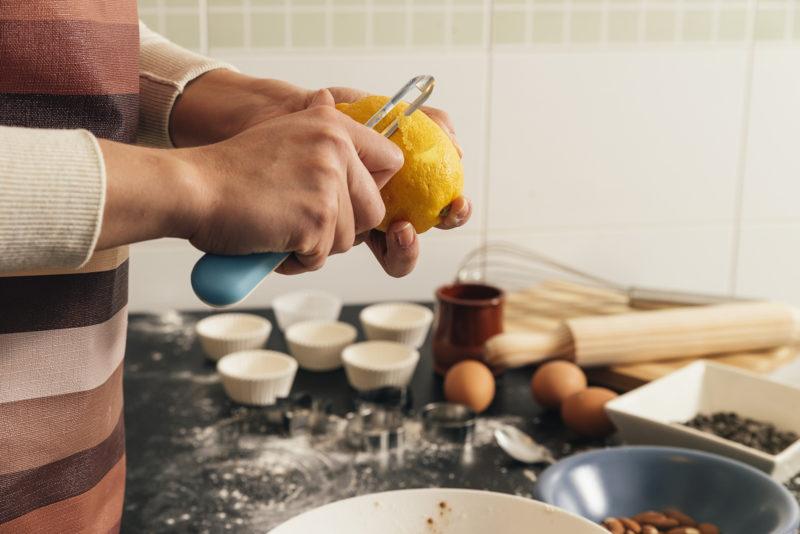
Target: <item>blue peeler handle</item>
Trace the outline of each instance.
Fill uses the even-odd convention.
[[[288,257],[288,253],[275,253],[269,252],[238,256],[206,254],[195,264],[191,276],[191,284],[196,295],[205,303],[217,307],[225,307],[239,302],[245,298],[259,285],[261,281]]]

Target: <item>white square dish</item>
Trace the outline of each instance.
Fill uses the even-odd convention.
[[[772,455],[680,424],[698,415],[724,411],[737,413],[742,416],[771,423],[781,430],[788,430],[800,434],[800,389],[778,383],[763,377],[727,366],[706,361],[699,361],[612,400],[606,406],[606,410],[625,443],[676,446],[707,451],[742,461],[767,473],[777,480],[784,481],[800,471],[800,441],[795,442],[778,454]]]

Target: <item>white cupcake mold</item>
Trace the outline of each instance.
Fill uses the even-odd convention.
[[[357,336],[357,330],[351,325],[343,322],[323,320],[316,320],[293,324],[286,332],[286,339],[291,353],[297,360],[301,368],[316,371],[328,371],[336,369],[342,366],[341,354],[343,349],[354,342]]]
[[[431,310],[423,306],[411,303],[381,303],[364,308],[360,314],[360,320],[366,336],[368,340],[379,340],[394,341],[418,348],[424,343],[433,319],[433,314]]]
[[[329,320],[334,321],[338,319],[342,305],[341,299],[329,293],[320,291],[297,291],[276,297],[271,303],[280,329],[285,332],[292,324],[313,320]]]
[[[266,350],[252,350],[229,354],[220,359],[217,364],[217,370],[221,377],[224,390],[231,399],[242,404],[263,406],[274,404],[278,398],[288,397],[297,371],[298,365],[294,359],[287,355],[279,352]]]
[[[401,387],[406,387],[410,382],[420,357],[419,351],[405,344],[389,341],[367,341],[351,345],[343,350],[342,358],[348,380],[352,387],[361,392],[388,386]]]
[[[213,360],[218,360],[224,355],[239,351],[262,348],[266,344],[272,329],[271,323],[266,319],[257,315],[244,313],[225,313],[212,315],[201,320],[197,323],[195,329],[205,353]]]

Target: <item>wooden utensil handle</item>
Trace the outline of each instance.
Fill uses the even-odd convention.
[[[576,363],[583,366],[599,366],[699,356],[776,347],[796,342],[798,338],[798,310],[784,304],[763,302],[747,302],[683,308],[677,308],[600,317],[586,317],[567,320],[574,342]]]

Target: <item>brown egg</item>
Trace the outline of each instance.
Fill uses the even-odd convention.
[[[465,360],[453,366],[446,374],[444,381],[444,393],[448,401],[463,404],[468,406],[477,413],[483,412],[491,403],[495,394],[495,381],[492,373],[487,366],[477,361],[471,360]]]
[[[531,388],[533,396],[537,403],[546,408],[553,409],[558,409],[564,400],[574,394],[586,389],[587,385],[586,376],[580,367],[570,362],[564,361],[553,361],[540,366],[534,374],[531,381]]]
[[[603,437],[612,433],[614,428],[604,409],[605,404],[617,396],[613,391],[599,387],[590,387],[565,399],[561,407],[561,416],[565,425],[578,434],[589,437]]]

